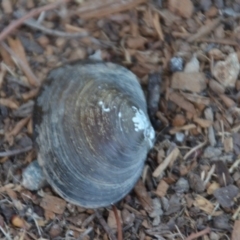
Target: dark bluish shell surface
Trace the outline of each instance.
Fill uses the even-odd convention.
[[[51,71],[47,78],[42,90],[37,99],[34,112],[34,126],[38,151],[38,160],[44,171],[48,181],[58,194],[70,202],[84,207],[93,208],[107,206],[116,202],[123,198],[134,186],[141,174],[147,154],[153,144],[154,138],[154,131],[148,118],[145,98],[140,85],[135,75],[123,67],[111,63],[98,62],[94,63],[78,63],[57,68]]]

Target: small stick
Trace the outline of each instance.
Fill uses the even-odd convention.
[[[123,240],[122,231],[122,227],[118,214],[117,209],[115,205],[112,205],[112,208],[116,219],[117,225],[118,236],[118,240]]]
[[[193,153],[207,144],[207,141],[206,141],[202,143],[201,143],[193,148],[188,152],[187,152],[183,158],[185,160]]]
[[[226,45],[236,46],[236,47],[240,45],[235,41],[228,39],[211,39],[205,38],[201,38],[194,41],[196,42],[200,42],[213,43],[217,44]]]
[[[11,23],[1,32],[0,37],[0,42],[4,40],[7,36],[17,28],[23,24],[26,20],[35,16],[41,13],[41,12],[51,10],[55,8],[62,3],[66,3],[70,1],[71,0],[60,0],[55,2],[32,10],[20,19],[16,20]]]
[[[90,35],[86,32],[78,33],[68,33],[56,30],[50,29],[47,28],[41,25],[36,21],[32,19],[27,19],[23,24],[33,29],[36,29],[41,31],[47,34],[48,35],[50,35],[58,37],[75,38],[82,38],[87,37]],[[23,15],[23,14],[22,14],[18,12],[14,13],[14,16],[20,19]]]
[[[24,70],[25,74],[27,73],[28,76],[30,76],[29,80],[34,80],[29,83],[35,86],[40,86],[40,82],[38,78],[37,78],[29,67],[30,66],[28,66],[16,55],[14,51],[12,51],[12,49],[8,47],[6,43],[2,42],[0,44],[11,56],[15,58],[16,61],[17,59],[17,63],[21,66],[22,70]]]
[[[198,238],[207,234],[211,232],[211,230],[208,226],[207,228],[199,232],[195,233],[193,233],[184,240],[192,240]]]
[[[21,149],[15,150],[11,150],[3,152],[0,152],[0,157],[7,157],[16,155],[22,153],[26,152],[32,149],[32,146],[28,146],[26,147]]]
[[[88,227],[90,228],[86,229],[86,231],[81,234],[78,238],[77,240],[83,240],[85,236],[86,236],[94,229],[92,227]]]
[[[95,210],[96,217],[97,217],[100,223],[108,235],[111,240],[117,240],[117,239],[114,234],[113,234],[111,229],[103,218],[98,211],[99,210]]]

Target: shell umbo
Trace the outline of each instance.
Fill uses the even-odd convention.
[[[148,117],[145,97],[136,76],[128,70],[116,64],[100,62],[81,62],[76,64],[62,66],[51,71],[36,101],[34,112],[34,120],[35,140],[38,151],[38,160],[43,169],[48,181],[58,194],[70,202],[84,207],[95,208],[110,205],[123,198],[134,186],[141,174],[148,151],[152,147],[154,139],[154,131]]]

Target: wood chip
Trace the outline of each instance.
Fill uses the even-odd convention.
[[[144,3],[147,1],[145,0],[128,0],[124,1],[118,0],[104,0],[106,1],[100,0],[102,1],[96,0],[91,0],[89,1],[84,1],[79,9],[73,12],[73,14],[78,14],[82,19],[99,18],[107,16],[112,14],[121,12],[129,10],[134,8],[140,4]]]
[[[8,14],[12,13],[13,10],[11,0],[2,0],[1,3],[4,13]]]
[[[172,89],[185,90],[192,92],[194,92],[198,93],[202,91],[206,88],[206,81],[205,74],[203,73],[195,73],[179,72],[175,72],[172,77],[171,84]]]
[[[209,120],[200,118],[194,118],[193,121],[199,125],[199,126],[203,128],[207,128],[211,126],[212,126],[213,122]]]
[[[24,72],[28,79],[30,85],[34,86],[38,86],[39,84],[37,79],[34,78],[36,77],[31,74],[33,73],[29,71],[26,69],[30,69],[30,66],[29,66],[25,51],[20,40],[18,38],[14,39],[12,38],[8,38],[8,42],[11,48],[11,49],[22,62],[24,63],[25,67],[26,68],[22,68],[23,73]]]
[[[196,113],[196,111],[194,105],[185,99],[181,94],[176,92],[173,92],[169,94],[169,100],[170,100],[176,104],[176,105],[189,112],[193,114],[194,116]]]
[[[9,133],[7,133],[7,135],[8,137],[15,136],[21,131],[23,127],[27,124],[31,117],[26,117],[28,118],[25,118],[19,121]]]
[[[191,36],[186,40],[191,43],[192,42],[193,42],[199,38],[203,37],[209,34],[211,31],[215,30],[215,29],[219,24],[221,20],[220,18],[217,18],[211,21],[212,22],[207,22],[207,24],[202,26],[202,27],[199,28],[201,29],[198,29],[197,33]]]
[[[153,12],[153,24],[158,34],[159,39],[162,41],[164,40],[164,37],[160,23],[159,16],[159,14],[155,12],[154,14]]]
[[[180,114],[176,114],[173,119],[172,121],[172,125],[175,127],[179,127],[183,126],[186,122],[186,119],[184,115]]]
[[[168,6],[169,10],[178,15],[185,18],[190,18],[193,12],[194,6],[193,8],[193,4],[191,0],[168,0]]]
[[[64,211],[66,207],[66,201],[63,200],[63,199],[53,196],[49,195],[45,195],[42,199],[40,205],[40,206],[46,210],[50,211],[57,214],[62,214]]]
[[[117,225],[116,218],[113,211],[111,210],[110,209],[109,214],[107,220],[107,222],[110,228],[115,229],[117,229]],[[121,211],[117,210],[117,213],[121,223],[122,223]]]
[[[214,191],[219,188],[220,188],[220,187],[219,183],[218,183],[214,181],[215,182],[213,182],[209,185],[207,189],[207,193],[210,195],[213,195]]]
[[[209,81],[209,86],[211,89],[213,91],[218,94],[223,94],[225,92],[225,88],[219,83],[216,81],[212,79]]]
[[[164,197],[166,194],[169,187],[169,185],[163,180],[161,180],[158,185],[157,188],[156,192],[155,192],[157,196],[162,197]]]
[[[200,209],[210,215],[214,216],[218,216],[222,214],[222,211],[214,211],[215,207],[211,202],[202,196],[201,195],[197,195],[195,198],[195,200],[193,204]]]
[[[2,105],[12,109],[17,109],[19,106],[16,102],[10,99],[8,99],[0,98],[0,105]]]
[[[229,171],[226,165],[223,161],[216,161],[214,162],[215,164],[215,173],[217,177],[218,181],[218,183],[219,183],[221,187],[226,186],[233,183],[233,180],[229,173]]]
[[[173,128],[168,132],[171,134],[176,134],[177,132],[184,131],[188,131],[192,129],[195,129],[197,126],[194,124],[187,124],[189,125],[185,125],[181,127],[177,127]]]
[[[234,223],[233,229],[231,237],[231,240],[240,240],[240,235],[239,231],[240,227],[240,220],[236,220]]]
[[[233,151],[233,138],[232,137],[229,137],[225,138],[223,143],[224,145],[224,151],[227,153],[229,153]]]
[[[208,106],[210,103],[210,98],[198,95],[199,94],[193,93],[194,94],[190,93],[181,92],[181,96],[182,95],[188,100],[194,103],[198,104],[202,104]]]
[[[146,188],[143,183],[142,180],[139,180],[135,186],[134,189],[135,194],[136,194],[138,199],[141,203],[143,207],[147,212],[151,212],[152,210],[153,205],[152,204],[152,200],[148,194]]]
[[[170,163],[174,162],[177,158],[180,152],[178,148],[176,146],[172,151],[165,159],[155,170],[153,173],[153,177],[155,177],[156,178],[160,176],[164,170],[168,167]]]
[[[212,72],[213,76],[225,87],[235,87],[235,84],[239,73],[240,67],[238,58],[237,53],[231,53],[226,59],[225,61],[218,61],[214,67],[213,66]]]

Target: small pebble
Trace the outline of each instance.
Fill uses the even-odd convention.
[[[183,142],[185,138],[185,134],[181,132],[177,132],[175,135],[175,142],[179,143],[183,143]]]
[[[184,179],[186,178],[181,177],[176,183],[174,187],[173,187],[176,193],[181,193],[188,192],[189,190],[189,185],[188,180]]]
[[[135,216],[134,214],[129,212],[127,209],[123,209],[121,213],[122,217],[123,223],[127,225],[127,224],[131,225],[134,221],[135,220]]]
[[[23,171],[22,178],[22,185],[27,189],[33,191],[33,190],[37,190],[44,186],[44,185],[46,182],[46,180],[43,172],[36,159],[35,161],[34,161],[28,165],[28,167]]]
[[[171,57],[170,64],[170,70],[173,72],[182,71],[183,69],[183,59],[180,57],[173,57],[172,59]]]
[[[204,11],[208,11],[212,4],[212,1],[210,0],[201,0],[200,3],[201,9]]]
[[[204,158],[208,158],[212,159],[210,158],[215,158],[219,157],[222,153],[221,149],[217,148],[215,148],[210,146],[208,147],[204,150],[203,156]]]
[[[222,0],[214,0],[214,2],[215,6],[219,9],[222,9],[224,6],[224,1]]]

